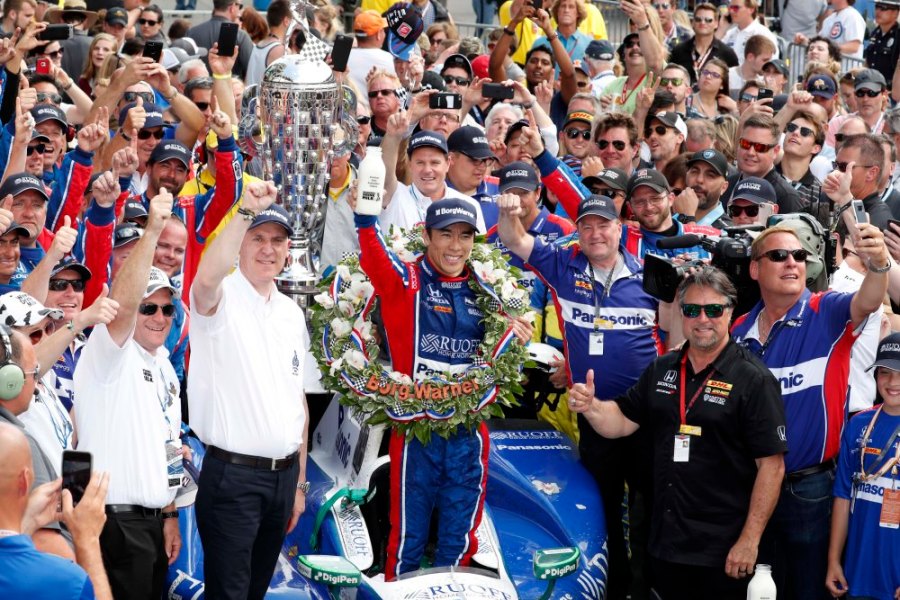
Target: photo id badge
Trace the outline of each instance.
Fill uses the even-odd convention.
[[[180,439],[170,440],[165,442],[167,466],[168,489],[176,489],[181,486],[184,473],[183,459],[182,454],[182,443]]]
[[[900,490],[892,489],[884,489],[884,494],[882,500],[882,507],[879,520],[880,527],[895,529],[900,528]]]
[[[592,356],[603,356],[604,334],[602,331],[594,331],[590,334],[589,343],[589,354]]]
[[[689,462],[690,440],[690,435],[676,435],[674,442],[674,449],[673,462]]]

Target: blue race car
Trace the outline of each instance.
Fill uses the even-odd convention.
[[[536,600],[540,598],[597,599],[605,598],[607,563],[606,533],[600,496],[593,478],[580,466],[574,443],[563,434],[536,420],[489,419],[491,443],[488,481],[484,517],[477,531],[478,551],[469,567],[448,569],[424,568],[387,583],[383,574],[389,525],[389,459],[385,426],[368,426],[334,397],[311,436],[306,477],[311,483],[305,512],[296,528],[286,537],[267,597],[301,599],[357,598]],[[192,506],[180,507],[183,549],[168,573],[168,594],[171,599],[198,600],[203,597],[203,553]],[[194,464],[202,468],[204,448],[196,438],[189,438]]]

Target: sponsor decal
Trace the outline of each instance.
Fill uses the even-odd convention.
[[[341,510],[337,515],[337,521],[343,549],[347,552],[347,558],[351,560],[357,559],[368,560],[370,565],[373,553],[368,532],[360,510],[355,505]]]
[[[673,369],[667,371],[664,377],[664,382],[669,383],[674,383],[677,379],[677,371]]]
[[[703,398],[705,402],[714,403],[721,406],[724,406],[726,398],[718,396],[708,394],[704,394]]]
[[[392,396],[398,400],[403,401],[409,398],[440,400],[445,400],[471,394],[479,390],[479,382],[474,379],[443,385],[425,382],[415,382],[411,384],[405,384],[394,381],[380,382],[377,376],[372,375],[366,384],[365,389],[371,392],[377,392],[382,395]],[[342,464],[347,465],[342,456]],[[419,365],[421,369],[425,365]]]
[[[827,357],[822,357],[791,366],[777,368],[773,367],[769,368],[780,384],[783,394],[788,394],[800,392],[812,387],[821,386],[824,380],[825,371],[827,366]]]
[[[420,340],[420,352],[425,353],[437,353],[446,356],[450,356],[454,358],[465,358],[470,356],[476,352],[481,342],[479,339],[462,339],[449,337],[436,334],[425,334]]]
[[[733,384],[715,380],[709,380],[707,384],[709,388],[714,388],[719,389],[725,391],[729,391],[733,388]]]
[[[571,446],[565,444],[543,445],[515,445],[497,444],[496,447],[499,450],[506,450],[517,451],[524,450],[528,451],[533,450],[570,450]]]
[[[403,600],[429,600],[433,599],[456,600],[460,598],[475,599],[514,600],[515,596],[499,588],[482,584],[462,582],[454,582],[446,584],[429,586],[403,595]]]
[[[490,433],[490,440],[540,440],[544,439],[549,440],[560,440],[564,438],[564,434],[559,431],[496,431]]]

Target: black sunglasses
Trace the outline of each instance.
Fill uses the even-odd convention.
[[[728,305],[724,304],[707,304],[703,305],[697,304],[681,304],[681,310],[683,315],[688,318],[698,318],[702,312],[705,312],[707,317],[712,319],[721,317]]]
[[[793,133],[799,131],[801,136],[806,137],[812,137],[816,134],[813,129],[803,126],[801,126],[795,123],[788,123],[786,127],[786,133]]]
[[[396,95],[396,90],[392,89],[383,89],[379,90],[373,90],[368,92],[368,98],[373,99],[381,95],[386,97]]]
[[[361,116],[357,117],[357,123],[360,125],[366,125],[370,123],[371,117],[369,116]]]
[[[147,140],[152,136],[157,140],[161,140],[164,135],[163,129],[152,131],[148,129],[140,129],[137,135],[138,139],[143,140]]]
[[[36,95],[38,103],[44,103],[49,102],[49,103],[58,105],[62,102],[62,98],[60,94],[52,93],[38,92]]]
[[[208,110],[210,106],[210,103],[206,102],[195,102],[195,104],[200,111],[202,112]]]
[[[26,155],[31,156],[35,152],[42,154],[46,152],[48,148],[46,144],[42,143],[38,143],[33,146],[28,146],[26,150]]]
[[[854,95],[858,98],[868,97],[869,98],[875,98],[882,95],[882,91],[871,90],[867,89],[860,89],[856,90]]]
[[[737,217],[745,213],[748,217],[753,218],[757,217],[759,213],[759,206],[757,205],[744,206],[736,205],[730,205],[729,208],[729,213],[731,217]]]
[[[848,162],[838,161],[833,161],[832,165],[834,169],[842,173],[846,172],[847,168],[848,168],[849,164]],[[870,168],[876,165],[864,165],[858,164],[853,167],[866,168]]]
[[[649,137],[652,132],[655,132],[657,135],[662,136],[666,135],[668,128],[662,125],[658,125],[654,126],[648,126],[645,130],[645,137]]]
[[[161,309],[163,317],[172,317],[175,312],[175,304],[158,305],[153,303],[143,303],[138,306],[138,311],[141,315],[148,316],[152,316],[157,313],[157,309]]]
[[[624,46],[626,49],[634,47],[640,47],[640,40],[636,39],[632,39],[625,43]]]
[[[141,18],[136,22],[140,25],[146,25],[153,26],[158,25],[159,21],[150,20],[142,18]]]
[[[789,256],[792,256],[797,263],[805,262],[809,255],[808,251],[804,249],[786,250],[788,249],[774,249],[763,253],[760,258],[764,257],[773,262],[785,262]]]
[[[85,281],[80,279],[75,280],[61,279],[55,279],[49,281],[48,287],[49,291],[58,292],[63,292],[71,285],[73,292],[83,292],[85,288]]]
[[[46,52],[42,55],[49,57],[62,57],[64,53],[65,48],[62,47],[52,52]]]
[[[695,22],[702,23],[710,24],[714,22],[716,18],[712,17],[703,17],[695,16],[694,19]]]
[[[590,140],[591,136],[590,130],[582,130],[574,128],[565,129],[565,133],[568,139],[573,140],[577,139],[580,136],[584,141]]]
[[[444,75],[442,78],[445,84],[449,85],[455,83],[459,86],[467,86],[471,84],[471,80],[464,77],[457,77],[448,75]]]
[[[624,151],[626,146],[626,142],[619,140],[613,140],[612,142],[605,140],[601,139],[596,142],[596,144],[600,150],[605,150],[610,144],[618,151]]]
[[[123,93],[123,98],[126,103],[136,102],[138,97],[142,98],[144,103],[153,103],[155,98],[153,93],[146,92],[127,91]]]
[[[740,101],[745,102],[752,102],[757,100],[757,96],[750,95],[750,94],[745,93],[740,95]]]

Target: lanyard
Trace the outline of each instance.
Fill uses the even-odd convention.
[[[39,382],[40,389],[35,389],[35,396],[34,400],[38,403],[45,406],[48,413],[57,439],[63,449],[68,449],[70,440],[73,433],[73,426],[59,407],[59,401],[48,392],[46,396],[41,392],[46,389],[43,383]],[[50,406],[51,403],[56,403],[55,407]]]
[[[682,425],[686,425],[686,414],[694,405],[700,393],[704,388],[709,380],[712,376],[715,369],[711,369],[709,373],[697,389],[686,408],[685,403],[685,390],[687,383],[686,371],[687,351],[685,351],[682,358],[680,373],[681,377],[680,393],[680,421]]]
[[[610,287],[618,262],[618,255],[616,261],[611,268],[605,282],[603,291],[598,302],[595,293],[593,297],[594,303],[594,331],[599,331],[600,309],[604,299],[610,295]],[[590,262],[589,265],[592,279],[595,283],[597,280],[597,276],[593,266]]]
[[[168,392],[166,388],[166,381],[161,367],[157,367],[157,373],[158,381],[156,386],[157,390],[157,397],[165,420],[168,433],[169,440],[175,439],[172,428],[172,423],[167,413],[167,409],[170,405]],[[160,389],[162,389],[162,394],[160,393]]]
[[[625,80],[623,83],[623,89],[619,105],[624,107],[627,103],[630,98],[634,93],[640,86],[646,76],[646,71],[631,90],[630,93],[627,89],[627,75]]]
[[[900,461],[900,445],[899,443],[893,457],[885,461],[881,468],[872,473],[866,473],[864,463],[870,434],[873,430],[875,423],[882,412],[883,406],[879,406],[875,414],[867,427],[862,440],[860,455],[860,470],[858,479],[861,481],[868,481],[879,478],[886,474],[888,470],[895,469]],[[900,427],[889,437],[886,446],[880,450],[878,457],[875,461],[877,465],[878,460],[886,455],[900,434]]]
[[[420,204],[420,199],[416,191],[415,185],[411,183],[409,187],[410,194],[414,201],[415,206],[419,216],[419,221],[416,223],[421,223],[425,221],[426,214],[427,210],[427,205],[424,212]]]
[[[713,48],[713,42],[711,41],[709,46],[702,56],[698,54],[695,47],[692,54],[696,57],[694,61],[694,66],[695,74],[699,80],[700,76],[699,71],[705,63],[711,52]]]

